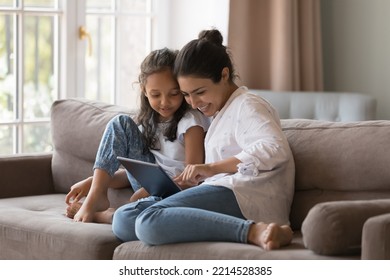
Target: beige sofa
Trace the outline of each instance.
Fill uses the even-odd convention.
[[[90,223],[76,223],[65,217],[65,195],[72,184],[90,175],[97,148],[106,123],[117,113],[130,113],[124,108],[92,101],[70,99],[57,101],[52,106],[52,125],[53,153],[46,154],[0,157],[0,259],[7,259],[358,259],[362,258],[373,259],[390,258],[390,202],[390,171],[390,121],[329,122],[325,121],[296,119],[282,120],[283,127],[292,149],[296,165],[296,190],[291,212],[291,224],[295,232],[292,244],[281,249],[268,252],[251,245],[221,242],[208,242],[188,243],[159,246],[147,246],[138,241],[122,243],[112,234],[110,225]],[[109,192],[113,208],[125,203],[132,192],[127,189]]]

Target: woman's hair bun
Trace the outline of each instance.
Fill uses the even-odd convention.
[[[212,30],[204,30],[199,33],[198,38],[200,40],[205,40],[210,42],[216,45],[222,45],[223,41],[223,37],[219,30],[215,29],[210,29]]]

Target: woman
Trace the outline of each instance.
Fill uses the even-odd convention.
[[[185,98],[188,103],[213,119],[205,139],[206,164],[189,164],[175,180],[180,184],[201,185],[186,190],[137,211],[133,208],[125,205],[115,213],[113,230],[117,237],[125,241],[134,240],[134,235],[127,234],[134,231],[137,238],[146,243],[154,245],[181,242],[212,241],[225,241],[255,244],[269,251],[291,243],[293,232],[289,226],[289,213],[293,195],[294,179],[294,161],[287,141],[281,129],[279,117],[270,104],[258,96],[249,93],[246,87],[238,87],[234,82],[234,73],[231,60],[225,46],[222,45],[222,36],[218,30],[202,31],[198,39],[189,42],[179,53],[176,59],[174,71]]]

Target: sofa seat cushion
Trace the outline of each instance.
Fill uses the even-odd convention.
[[[64,215],[66,207],[64,194],[53,194],[47,195],[0,199],[0,239],[1,257],[7,259],[112,259],[114,250],[120,243],[113,234],[110,225],[90,223],[77,223],[68,218]]]
[[[339,201],[319,203],[310,210],[302,225],[303,240],[306,247],[311,250],[319,254],[328,255],[338,255],[355,253],[360,254],[362,239],[362,234],[363,226],[368,219],[375,216],[390,213],[390,199],[382,199],[378,200]]]
[[[300,232],[295,232],[292,244],[281,249],[270,251],[266,251],[257,246],[237,243],[219,242],[205,242],[183,243],[154,246],[148,246],[139,241],[135,241],[123,243],[116,248],[113,258],[117,260],[135,259],[150,260],[160,259],[161,260],[175,260],[179,259],[190,260],[235,260],[239,259],[244,260],[272,260],[285,259],[283,260],[296,259],[300,260],[309,259],[359,259],[361,255],[354,255],[339,257],[330,257],[318,255],[309,250],[305,249],[302,240],[302,236]]]

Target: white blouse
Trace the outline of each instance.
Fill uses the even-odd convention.
[[[240,87],[233,93],[224,106],[213,119],[205,138],[206,163],[211,163],[231,157],[235,157],[242,162],[238,166],[238,171],[233,174],[218,174],[205,180],[204,184],[224,186],[232,189],[235,195],[244,216],[248,219],[257,222],[275,222],[281,224],[289,224],[289,216],[294,190],[294,179],[295,169],[292,154],[286,138],[281,129],[280,120],[276,111],[268,102],[257,95],[249,93],[247,87]]]

